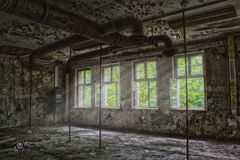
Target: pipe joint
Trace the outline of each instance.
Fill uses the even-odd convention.
[[[3,11],[8,13],[12,13],[14,10],[17,4],[17,0],[0,0],[0,11]]]

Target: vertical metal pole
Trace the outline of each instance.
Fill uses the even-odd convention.
[[[71,64],[72,50],[70,45],[70,53],[68,70],[69,72],[69,93],[68,97],[69,95],[68,108],[68,120],[69,134],[69,142],[71,142],[71,88],[72,90],[71,85],[71,75],[72,77],[71,70]]]
[[[183,27],[184,43],[184,49],[185,65],[185,79],[186,99],[185,98],[186,106],[186,155],[187,160],[189,160],[189,125],[188,116],[189,112],[188,101],[188,67],[187,52],[186,35],[186,31],[185,16],[185,12],[183,8],[182,15]]]
[[[99,61],[100,65],[99,63],[100,67],[99,66],[100,70],[100,89],[99,87],[100,93],[100,95],[99,104],[100,102],[99,107],[99,148],[103,147],[102,146],[101,139],[102,141],[101,136],[102,136],[101,131],[102,123],[101,114],[102,100],[102,45],[100,45],[100,51],[99,56],[100,60]]]
[[[32,71],[33,63],[32,65],[33,61],[32,63],[32,58],[30,55],[29,62],[29,76],[30,80],[29,87],[29,129],[31,129],[32,121],[31,123],[32,111]]]

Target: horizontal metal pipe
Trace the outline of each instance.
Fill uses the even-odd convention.
[[[124,19],[115,21],[114,23],[109,23],[110,27],[109,31],[104,29],[104,33],[112,33],[103,36],[101,32],[102,26],[83,17],[70,12],[52,5],[41,0],[0,0],[0,11],[2,11],[40,23],[63,30],[68,32],[75,33],[82,36],[73,36],[38,49],[31,54],[31,58],[46,54],[53,51],[73,44],[79,41],[83,41],[89,39],[106,44],[111,45],[122,47],[138,46],[143,44],[148,43],[148,39],[144,36],[141,22],[136,19],[132,17],[128,17]],[[133,31],[134,33],[132,37],[127,37],[118,33],[113,33],[112,26],[113,26],[119,31],[123,29],[128,26],[132,26]],[[163,41],[165,45],[170,43],[164,39],[159,40]]]
[[[0,11],[1,11],[31,20],[35,22],[43,24],[69,32],[81,35],[83,37],[107,44],[112,45],[117,45],[123,47],[131,45],[137,41],[128,37],[115,33],[109,35],[102,36],[101,31],[101,25],[86,19],[86,18],[52,5],[48,3],[46,3],[41,0],[0,0]],[[137,24],[140,25],[142,24]]]
[[[138,19],[134,17],[130,16],[126,17],[123,17],[110,22],[102,25],[101,29],[104,35],[105,35],[118,32],[127,28],[131,27],[133,34],[132,36],[144,36],[142,22]]]

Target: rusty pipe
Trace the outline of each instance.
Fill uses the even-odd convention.
[[[94,32],[98,33],[97,28],[101,26],[100,25],[89,20],[81,16],[65,10],[48,3],[46,2],[48,1],[36,0],[0,0],[0,11],[6,12],[10,14],[13,14],[17,16],[31,20],[35,22],[40,23],[63,30],[68,32],[81,34],[80,33]]]
[[[159,35],[157,36],[156,36],[148,38],[148,43],[155,45],[158,49],[159,47],[159,43],[163,43],[165,47],[164,46],[163,52],[162,50],[163,55],[167,56],[171,56],[175,54],[177,53],[175,52],[177,52],[175,48],[173,48],[173,43],[170,37],[166,35]]]
[[[45,46],[39,48],[35,50],[30,53],[30,57],[33,59],[37,57],[39,57],[54,51],[67,47],[79,42],[84,42],[88,41],[87,39],[78,35],[74,35],[61,40],[60,40]],[[100,40],[110,44],[114,46],[118,46],[118,45],[122,46],[126,46],[126,47],[135,45],[131,39],[131,38],[126,37],[117,33],[113,33],[104,37],[98,37],[99,39]]]
[[[97,41],[107,44],[117,44],[118,46],[125,47],[125,44],[129,45],[137,41],[129,38],[122,35],[113,33],[113,34],[103,36],[100,31],[102,27],[98,24],[87,19],[83,17],[50,4],[42,1],[43,0],[0,0],[0,11],[1,11],[31,20],[35,22],[47,25],[56,28],[69,32],[81,35],[83,37]],[[137,29],[139,33],[141,29]]]
[[[142,36],[144,37],[142,22],[138,19],[134,17],[130,16],[126,17],[124,17],[120,18],[108,23],[102,25],[101,30],[103,34],[104,35],[105,35],[118,32],[123,30],[129,27],[131,27],[133,33],[132,36]]]
[[[45,1],[39,0],[0,0],[0,11],[6,12],[12,14],[25,18],[29,19],[38,23],[40,23],[69,32],[78,34],[85,38],[94,40],[105,44],[118,46],[122,47],[126,47],[140,45],[145,43],[149,40],[144,36],[142,29],[142,25],[140,21],[133,17],[128,17],[124,19],[114,21],[116,24],[110,22],[108,25],[104,25],[110,30],[104,30],[105,33],[110,33],[112,34],[106,35],[102,35],[101,30],[102,26],[83,17],[50,4]],[[112,33],[115,30],[111,28],[117,28],[118,32],[128,26],[128,22],[132,27],[133,31],[133,35],[131,37],[127,37],[118,33]],[[41,52],[46,53],[58,49],[59,44],[54,44],[44,48],[40,49],[31,55],[33,58]],[[167,40],[163,40],[165,44],[169,44]],[[68,45],[69,45],[73,42],[69,42]],[[115,26],[113,27],[107,27],[109,26]]]

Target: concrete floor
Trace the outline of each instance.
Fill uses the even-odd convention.
[[[11,137],[16,137],[16,140],[6,143],[0,144],[0,160],[21,160],[30,159],[53,160],[76,159],[113,160],[153,160],[157,159],[166,160],[185,160],[185,140],[177,138],[169,138],[157,136],[108,131],[102,131],[102,149],[98,149],[98,130],[75,127],[72,127],[72,142],[68,143],[68,127],[42,127],[40,128],[33,128],[31,133],[27,132],[27,128],[7,129],[0,130],[0,137],[5,135],[11,135]],[[203,140],[190,140],[190,159],[203,160],[240,160],[240,143],[231,143]],[[18,151],[15,147],[16,142],[21,142],[21,140],[25,142],[26,149]]]

